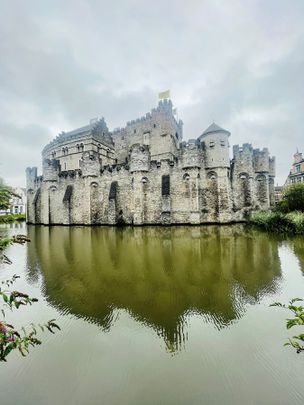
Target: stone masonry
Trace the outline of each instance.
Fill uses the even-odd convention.
[[[183,142],[183,124],[181,120],[177,121],[173,112],[171,100],[161,100],[157,107],[140,119],[128,122],[125,127],[110,132],[103,118],[71,132],[63,132],[43,149],[43,176],[37,176],[37,168],[26,168],[27,188],[27,222],[32,224],[57,225],[98,225],[105,224],[112,225],[131,224],[135,225],[154,224],[192,224],[241,222],[252,211],[269,209],[274,203],[275,158],[269,156],[268,150],[253,149],[250,144],[233,147],[233,160],[229,156],[229,132],[213,123],[196,139]]]

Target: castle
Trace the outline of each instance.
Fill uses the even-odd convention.
[[[183,224],[226,223],[243,221],[251,211],[269,209],[274,203],[275,157],[270,157],[267,149],[253,149],[251,145],[234,146],[232,161],[229,155],[229,132],[213,123],[196,139],[183,142],[183,122],[176,119],[170,99],[160,100],[158,106],[141,118],[128,122],[126,126],[110,132],[104,119],[93,121],[88,125],[69,132],[62,132],[42,150],[43,166],[43,176],[37,176],[37,167],[26,168],[27,190],[27,223],[50,225],[60,224],[65,225],[132,224],[136,225],[151,224]]]

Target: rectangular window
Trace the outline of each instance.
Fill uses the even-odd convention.
[[[213,141],[212,140],[209,144],[210,147],[214,147],[215,146],[215,142]]]
[[[220,140],[222,141],[220,142],[221,146],[225,146],[225,141],[224,140]]]
[[[150,134],[149,132],[145,132],[143,135],[143,144],[145,145],[149,145],[150,143]]]
[[[300,165],[297,165],[296,168],[296,172],[298,172],[298,174],[301,170]]]
[[[168,175],[163,175],[162,178],[162,196],[166,196],[170,195],[170,176]]]

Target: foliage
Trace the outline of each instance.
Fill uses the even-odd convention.
[[[23,245],[25,242],[29,242],[30,240],[27,236],[21,235],[17,235],[10,238],[0,238],[0,263],[11,264],[11,262],[10,260],[3,252],[6,247],[14,243],[21,244]]]
[[[25,214],[8,214],[6,215],[1,215],[0,218],[0,223],[8,223],[17,221],[20,222],[25,220]]]
[[[297,211],[304,212],[304,184],[302,183],[298,183],[290,185],[289,186],[285,188],[282,199],[277,205],[276,210],[280,212],[286,213],[294,211]]]
[[[9,186],[5,185],[5,184],[2,178],[0,178],[0,209],[8,209],[10,206],[10,198],[14,195],[15,195]]]
[[[304,234],[304,213],[300,212],[292,212],[285,214],[281,212],[262,211],[253,214],[250,219],[250,223],[251,223],[267,231],[294,234]]]
[[[23,326],[19,331],[12,325],[8,323],[4,320],[0,320],[0,361],[7,361],[7,357],[13,350],[18,349],[22,356],[26,356],[29,352],[29,348],[42,344],[41,343],[37,336],[39,328],[42,331],[47,330],[52,333],[56,333],[53,331],[60,328],[53,319],[44,324],[40,324],[36,325],[32,323],[27,331]],[[0,298],[2,298],[2,304],[0,304],[1,312],[4,319],[6,316],[6,309],[11,310],[18,309],[22,306],[31,305],[39,300],[35,298],[29,297],[29,295],[22,292],[9,290],[20,276],[14,275],[11,279],[2,281],[0,289]],[[4,249],[11,244],[16,243],[23,244],[29,240],[25,235],[17,235],[12,238],[0,239],[0,262],[10,264],[11,262],[9,258],[3,253]]]
[[[289,310],[293,313],[294,317],[286,319],[286,328],[289,329],[295,326],[304,326],[304,306],[297,306],[293,304],[300,301],[304,301],[304,300],[299,298],[295,298],[288,302],[290,303],[287,306],[279,302],[269,305],[272,306],[281,307]],[[296,349],[297,353],[304,351],[304,333],[294,336],[288,339],[290,340],[283,345],[285,346],[291,346]]]

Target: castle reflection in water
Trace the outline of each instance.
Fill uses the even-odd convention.
[[[245,228],[241,225],[234,226],[168,227],[113,228],[109,227],[50,227],[28,226],[28,233],[32,242],[27,246],[28,277],[33,283],[42,274],[43,284],[43,292],[48,302],[60,310],[77,316],[98,324],[105,330],[109,330],[115,321],[114,314],[116,309],[124,309],[135,319],[154,329],[165,341],[169,350],[178,350],[184,343],[187,338],[187,315],[195,313],[203,317],[205,322],[211,322],[219,329],[227,326],[234,322],[244,314],[247,303],[256,303],[266,294],[270,294],[276,291],[281,275],[280,262],[278,252],[279,241],[277,237]]]

